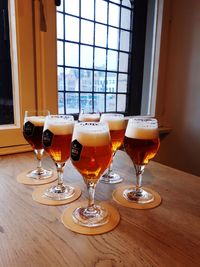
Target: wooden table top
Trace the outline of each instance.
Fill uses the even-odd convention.
[[[113,185],[97,184],[96,199],[106,201],[110,203],[117,208],[121,215],[121,220],[116,229],[108,233],[96,236],[86,236],[69,231],[61,222],[60,217],[66,206],[55,207],[38,204],[32,200],[33,187],[16,183],[16,177],[20,172],[35,166],[33,153],[29,152],[0,157],[0,267],[16,267],[32,266],[36,267],[73,266],[99,267],[122,266],[200,266],[200,178],[168,167],[152,161],[145,171],[143,184],[160,193],[163,199],[162,203],[159,207],[149,210],[137,210],[123,207],[114,202],[111,197],[113,189],[121,185]],[[124,183],[131,183],[135,181],[133,165],[125,152],[120,151],[115,155],[114,168],[124,179]],[[83,192],[80,201],[87,198],[86,188],[80,175],[73,167],[69,161],[64,174],[65,180],[79,183]],[[49,167],[54,165],[49,158],[45,157],[44,165]]]

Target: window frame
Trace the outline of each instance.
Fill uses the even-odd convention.
[[[132,48],[129,52],[137,56],[129,57],[128,68],[129,66],[128,75],[128,86],[126,92],[118,92],[118,87],[115,91],[116,100],[115,109],[117,113],[117,97],[121,94],[126,96],[126,104],[124,112],[118,112],[127,115],[135,115],[140,113],[141,109],[142,88],[143,78],[144,56],[145,46],[146,26],[147,6],[148,0],[141,1],[139,0],[134,0],[134,11],[137,11],[138,15],[131,18],[132,22],[132,26],[130,30],[130,44]],[[67,93],[73,93],[78,94],[79,107],[79,113],[81,109],[80,98],[80,94],[85,93],[92,94],[93,97],[95,93],[104,94],[104,112],[106,108],[106,95],[114,92],[109,92],[105,87],[105,92],[98,92],[94,91],[94,74],[93,77],[93,86],[92,91],[85,92],[80,90],[80,70],[85,68],[80,67],[80,57],[79,59],[79,66],[77,67],[67,66],[63,60],[63,65],[57,64],[57,68],[62,68],[63,72],[63,90],[58,90],[58,94],[60,93],[63,95],[64,113],[66,113],[66,97],[65,99]],[[70,91],[66,89],[65,84],[66,84],[65,79],[66,74],[65,73],[65,68],[72,68],[79,69],[79,91]],[[79,30],[79,42],[66,41],[65,34],[65,20],[64,16],[70,15],[69,14],[65,12],[64,0],[63,3],[63,11],[56,11],[63,15],[63,39],[57,38],[57,41],[60,41],[64,43],[76,43],[81,45],[81,34]],[[79,10],[79,16],[71,15],[71,16],[79,19],[79,28],[80,26],[80,19],[81,21],[80,8]],[[93,44],[87,46],[93,47],[93,53],[94,51],[94,47],[101,48],[103,47],[96,46],[93,41]],[[91,70],[94,72],[99,70],[94,68],[94,62]],[[65,49],[63,44],[63,59],[65,58]],[[133,69],[137,71],[137,75],[132,75]],[[139,29],[135,30],[136,27],[133,27],[134,24],[140,27]],[[141,15],[144,20],[141,28]],[[120,72],[118,67],[118,71],[113,73],[117,73],[117,79]],[[94,109],[94,96],[93,99],[92,109]],[[105,71],[106,75],[110,71],[106,69]],[[106,50],[114,50],[107,47],[106,45]],[[74,116],[77,117],[78,113],[73,113]],[[123,7],[123,3],[120,3],[119,6]],[[118,44],[118,48],[120,52],[120,44]],[[115,3],[111,1],[107,1],[105,2]],[[117,88],[119,84],[115,83]],[[129,2],[133,4],[133,0]],[[94,61],[94,53],[93,55],[93,63]],[[108,29],[107,31],[107,38],[108,36]],[[119,19],[121,20],[121,14]],[[107,26],[108,24],[108,18],[107,20]],[[95,31],[94,33],[94,39],[95,37]],[[94,7],[95,10],[95,4]],[[118,57],[119,60],[119,54]],[[60,113],[63,114],[63,112]]]

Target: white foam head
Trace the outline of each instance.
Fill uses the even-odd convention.
[[[92,114],[88,113],[82,113],[84,114],[80,114],[79,117],[79,121],[89,121],[93,122],[91,121],[96,121],[100,119],[100,114],[98,113],[90,113]]]
[[[123,114],[107,113],[109,114],[102,114],[101,117],[100,121],[102,122],[106,122],[108,125],[110,130],[122,130],[126,128],[126,121]]]
[[[110,137],[109,130],[107,125],[103,123],[87,122],[84,122],[80,123],[76,123],[75,126],[73,134],[72,140],[77,140],[78,142],[84,146],[92,146],[94,147],[98,146],[102,146],[110,144]]]
[[[55,135],[66,135],[71,134],[73,133],[74,123],[73,116],[66,117],[58,116],[50,116],[46,118],[44,126],[44,130],[49,130]]]
[[[45,116],[27,116],[29,117],[25,117],[25,122],[29,121],[36,126],[43,126],[45,121]]]
[[[125,134],[126,137],[138,139],[153,139],[158,138],[158,127],[157,120],[153,118],[137,117],[135,118],[129,119],[127,128]]]

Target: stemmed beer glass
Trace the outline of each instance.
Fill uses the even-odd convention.
[[[44,195],[49,198],[55,200],[62,200],[67,199],[73,196],[75,192],[74,187],[64,184],[63,179],[63,175],[65,164],[69,157],[70,153],[70,148],[74,124],[74,120],[73,116],[69,115],[50,115],[46,117],[44,126],[43,137],[43,144],[45,149],[50,156],[53,160],[56,166],[57,171],[58,179],[57,185],[53,185],[44,192]]]
[[[74,222],[84,226],[91,227],[99,226],[104,224],[108,222],[109,218],[109,214],[104,208],[99,205],[94,205],[94,198],[96,185],[100,177],[105,170],[108,166],[110,162],[112,157],[112,153],[110,136],[108,127],[106,124],[98,122],[82,122],[75,125],[72,139],[71,152],[71,159],[73,164],[82,176],[87,186],[89,196],[88,207],[80,207],[73,211],[73,218]]]
[[[106,114],[102,114],[101,117],[100,121],[102,122],[106,122],[108,125],[110,132],[111,140],[112,144],[113,158],[115,156],[117,149],[121,147],[123,143],[124,139],[124,136],[127,122],[126,121],[123,114],[112,113],[108,113]],[[106,173],[101,177],[100,182],[111,184],[118,183],[122,181],[123,180],[120,176],[119,174],[113,172],[113,159],[112,161]]]
[[[160,144],[158,129],[158,124],[156,118],[144,117],[136,117],[128,120],[128,124],[125,135],[124,144],[125,149],[127,153],[130,157],[134,164],[135,169],[136,173],[136,186],[124,190],[123,195],[128,201],[136,202],[141,204],[153,202],[154,198],[153,194],[142,188],[142,177],[145,167],[148,163],[156,154],[159,148]]]
[[[50,114],[50,112],[46,110],[47,111],[40,111],[34,110],[36,111],[25,111],[24,123],[23,128],[23,133],[24,137],[32,147],[34,150],[35,155],[37,159],[38,164],[36,169],[29,171],[26,175],[28,178],[41,180],[44,179],[50,178],[52,176],[52,172],[51,170],[47,170],[42,167],[42,159],[44,151],[42,140],[43,127],[44,125],[45,117]]]

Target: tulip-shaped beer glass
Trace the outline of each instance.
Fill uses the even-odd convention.
[[[98,122],[82,122],[75,125],[72,139],[71,152],[71,159],[73,164],[82,176],[87,186],[89,197],[88,207],[80,207],[76,209],[73,213],[73,220],[77,223],[84,226],[91,227],[99,226],[104,224],[108,222],[109,218],[108,212],[102,206],[94,204],[95,187],[99,179],[102,174],[106,169],[110,163],[112,157],[112,153],[110,135],[108,127],[106,124]]]
[[[37,159],[38,164],[36,169],[32,170],[27,173],[27,177],[29,178],[36,179],[40,180],[49,178],[53,175],[51,170],[47,170],[42,167],[42,159],[44,151],[42,140],[43,127],[44,125],[45,117],[50,114],[49,111],[25,111],[24,123],[23,128],[23,133],[24,137],[32,147],[34,150],[35,155]]]
[[[136,117],[129,120],[125,135],[124,144],[125,149],[127,153],[130,157],[134,164],[135,169],[136,173],[136,186],[131,188],[127,189],[123,192],[123,196],[129,201],[137,202],[142,204],[151,202],[154,200],[154,196],[149,192],[145,191],[142,187],[142,177],[145,167],[148,163],[156,154],[158,150],[160,145],[158,129],[158,124],[156,119],[147,117]]]
[[[53,160],[56,166],[58,178],[58,184],[50,187],[45,191],[44,195],[49,198],[55,200],[62,200],[67,199],[73,196],[75,192],[75,190],[72,186],[64,184],[63,179],[63,175],[64,169],[66,162],[69,158],[70,154],[70,148],[74,124],[74,120],[73,116],[69,115],[52,115],[46,117],[44,126],[43,139],[43,144],[45,149],[50,156]]]
[[[108,125],[110,131],[111,141],[112,143],[113,159],[118,148],[122,146],[124,140],[124,136],[127,122],[126,121],[123,114],[112,113],[108,113],[106,114],[102,114],[101,117],[100,121],[102,122],[106,122]],[[123,180],[120,176],[119,174],[113,172],[112,165],[113,167],[112,161],[106,173],[101,177],[100,182],[111,184],[118,183],[122,181]]]

